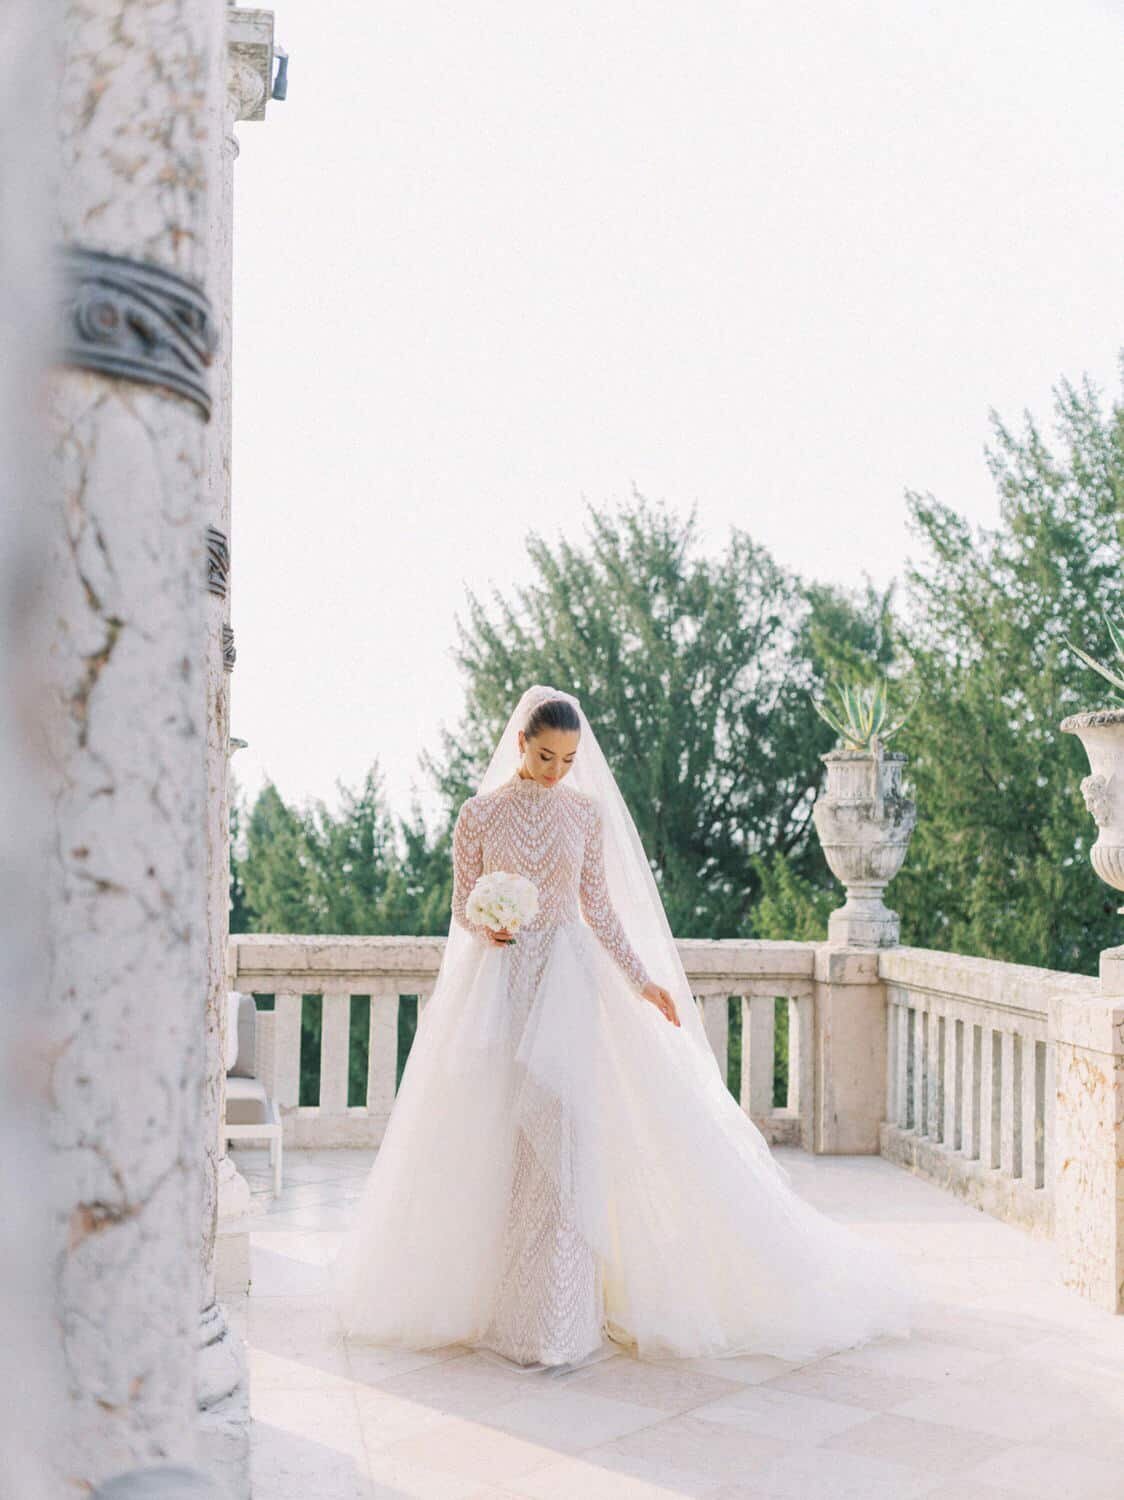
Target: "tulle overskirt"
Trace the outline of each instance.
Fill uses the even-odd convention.
[[[637,996],[584,923],[575,920],[546,933],[522,933],[520,954],[471,942],[448,954],[435,993],[424,1008],[386,1133],[333,1268],[330,1293],[350,1338],[418,1348],[483,1341],[499,1293],[516,1136],[521,1132],[554,1182],[600,1264],[606,1333],[645,1358],[764,1354],[799,1360],[911,1329],[918,1302],[917,1286],[903,1261],[875,1240],[826,1216],[800,1197],[762,1135],[727,1089],[713,1055]],[[526,982],[513,984],[512,964],[521,965]]]

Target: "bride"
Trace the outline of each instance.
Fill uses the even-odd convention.
[[[730,1093],[710,1047],[633,821],[577,698],[537,685],[521,696],[476,793],[462,805],[454,827],[452,923],[434,993],[423,1009],[386,1132],[333,1267],[331,1296],[349,1338],[419,1348],[464,1344],[531,1371],[572,1366],[623,1346],[642,1359],[764,1353],[798,1361],[912,1328],[918,1289],[892,1251],[821,1214],[797,1194],[763,1136]],[[515,932],[473,925],[469,897],[479,876],[495,870],[525,877],[537,888],[537,913]]]

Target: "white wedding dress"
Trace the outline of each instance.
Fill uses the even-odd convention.
[[[529,1369],[578,1363],[617,1343],[643,1358],[761,1353],[799,1360],[911,1329],[919,1294],[903,1263],[887,1248],[823,1215],[798,1195],[763,1137],[726,1088],[676,956],[657,894],[633,891],[630,909],[659,965],[650,973],[620,919],[602,848],[608,823],[620,901],[647,876],[625,856],[620,794],[601,781],[602,798],[579,789],[571,775],[552,788],[513,773],[500,780],[495,756],[483,790],[463,804],[455,824],[453,922],[436,989],[422,1013],[383,1143],[360,1196],[355,1222],[335,1259],[331,1295],[350,1338],[418,1348],[460,1344],[487,1350]],[[539,888],[539,911],[510,948],[493,947],[465,919],[465,902],[478,875],[496,869],[525,875]],[[638,993],[650,977],[672,991],[683,1025],[676,1027]],[[584,716],[579,760],[596,751]]]

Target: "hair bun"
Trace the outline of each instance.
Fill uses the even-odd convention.
[[[523,731],[530,739],[541,729],[548,728],[572,731],[581,729],[580,705],[574,696],[545,685],[536,685],[526,692],[521,702]]]

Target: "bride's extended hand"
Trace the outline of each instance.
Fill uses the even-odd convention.
[[[485,926],[481,929],[490,945],[504,947],[514,942],[514,934],[506,929],[495,930]]]
[[[668,991],[654,982],[649,982],[640,993],[643,997],[658,1008],[668,1021],[677,1026],[681,1025],[673,999]]]

